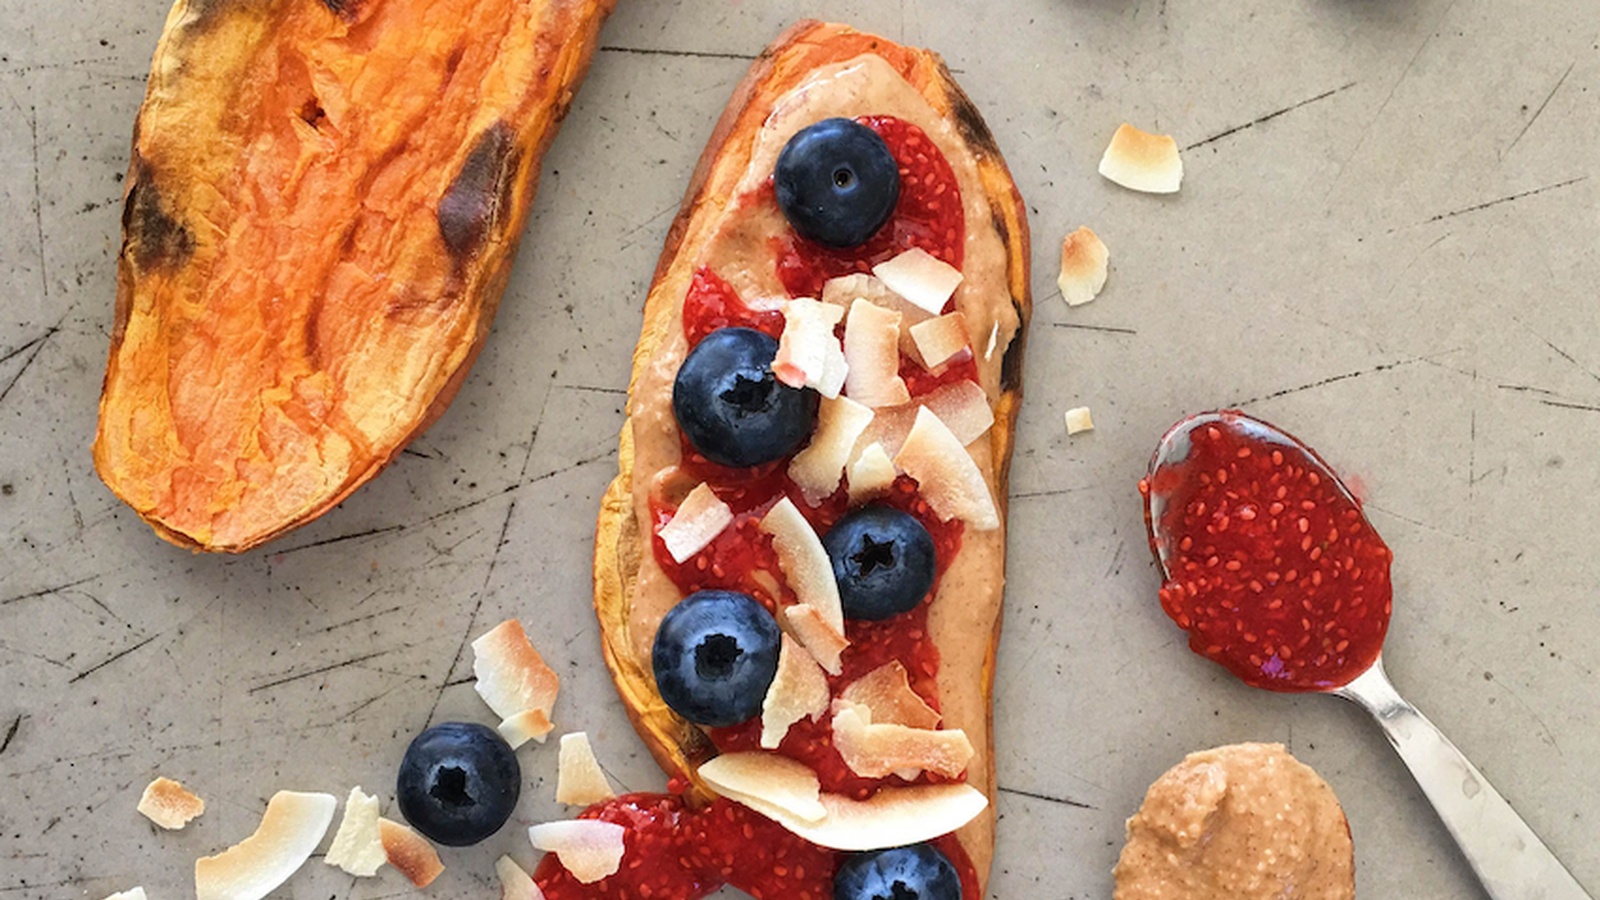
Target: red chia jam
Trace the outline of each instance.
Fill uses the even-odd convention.
[[[533,875],[547,900],[697,900],[728,884],[760,900],[832,900],[834,875],[846,853],[822,848],[797,837],[772,820],[728,800],[718,799],[703,807],[692,808],[681,793],[655,794],[636,793],[620,796],[588,808],[578,818],[607,821],[623,826],[625,852],[618,872],[592,884],[579,883],[551,853],[545,857]],[[950,859],[959,874],[965,897],[978,898],[976,871],[954,834],[930,842]]]
[[[1166,550],[1166,579],[1159,596],[1163,611],[1190,635],[1191,650],[1220,664],[1249,685],[1279,692],[1327,691],[1346,684],[1367,669],[1379,655],[1392,609],[1391,552],[1328,465],[1301,443],[1232,410],[1191,430],[1189,457],[1140,482],[1156,556]],[[1152,506],[1161,509],[1159,522],[1150,521]],[[1157,546],[1158,531],[1170,546]]]
[[[824,283],[832,278],[855,273],[869,273],[874,266],[913,248],[919,248],[958,269],[962,267],[964,247],[964,213],[959,186],[948,161],[926,133],[912,124],[890,116],[869,116],[856,119],[880,135],[898,164],[901,183],[899,200],[885,225],[863,245],[849,248],[832,248],[791,235],[779,251],[777,273],[791,297],[819,297]]]
[[[780,310],[755,310],[743,303],[732,286],[703,265],[694,274],[684,304],[682,313],[685,332],[691,349],[712,332],[725,327],[746,327],[761,331],[776,339],[780,337],[784,324],[784,318]]]

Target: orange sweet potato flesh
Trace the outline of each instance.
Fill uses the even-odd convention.
[[[537,183],[540,161],[589,63],[602,22],[616,0],[177,0],[160,39],[135,133],[126,191],[115,322],[93,454],[102,479],[165,539],[207,551],[244,551],[319,516],[373,476],[446,409],[489,331]]]

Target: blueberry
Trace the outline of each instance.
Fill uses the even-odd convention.
[[[963,894],[959,877],[953,865],[944,854],[927,843],[854,855],[841,864],[834,878],[834,900],[962,900]]]
[[[657,685],[664,701],[677,713],[695,723],[715,728],[745,722],[760,713],[766,692],[776,673],[781,633],[769,611],[746,594],[723,590],[704,590],[693,593],[670,610],[663,619],[654,642],[652,661]]]
[[[778,205],[794,230],[804,238],[835,248],[855,247],[865,242],[883,226],[896,206],[900,190],[899,166],[883,139],[871,128],[846,118],[829,118],[796,132],[781,152],[776,163],[775,184]]]
[[[814,429],[820,398],[816,391],[796,389],[779,382],[770,368],[778,348],[777,340],[757,330],[734,327],[711,332],[690,352],[677,373],[673,391],[673,410],[678,424],[694,448],[712,462],[725,466],[748,467],[780,459],[798,450]]]
[[[409,823],[432,841],[449,846],[463,846],[476,843],[495,833],[511,815],[520,793],[521,773],[514,751],[496,731],[477,723],[445,722],[427,729],[410,742],[401,763],[397,783],[397,796],[400,812]]]
[[[830,558],[846,616],[853,619],[881,620],[910,610],[918,605],[932,588],[936,569],[935,547],[931,535],[916,518],[899,510],[882,506],[867,506],[845,515],[823,538],[823,544]]]

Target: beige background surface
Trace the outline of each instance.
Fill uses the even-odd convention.
[[[942,51],[991,123],[1034,215],[1036,308],[1014,480],[1012,570],[997,690],[1001,828],[993,897],[1106,898],[1123,825],[1149,782],[1189,750],[1245,739],[1282,741],[1331,781],[1350,813],[1364,897],[1480,897],[1448,838],[1375,728],[1335,699],[1253,693],[1190,653],[1158,608],[1134,485],[1161,430],[1184,412],[1237,403],[1305,437],[1368,492],[1372,520],[1395,549],[1397,598],[1386,660],[1399,687],[1453,737],[1590,887],[1600,891],[1600,790],[1591,772],[1600,750],[1600,503],[1600,4],[1587,0],[1038,0],[987,4],[621,0],[589,80],[550,156],[531,228],[491,340],[451,411],[384,475],[320,521],[241,559],[195,556],[160,543],[94,477],[88,453],[112,307],[121,171],[165,0],[0,2],[0,483],[0,899],[97,897],[141,883],[155,900],[191,896],[190,863],[247,835],[275,789],[391,791],[403,744],[430,719],[489,719],[471,687],[467,639],[517,614],[566,680],[558,727],[588,730],[619,785],[658,790],[662,781],[625,722],[600,664],[587,584],[593,511],[615,464],[614,443],[644,288],[694,159],[751,54],[800,14],[834,17]],[[447,851],[435,898],[492,896],[495,855],[535,861],[520,826],[561,814],[553,800],[554,747],[522,751],[528,782],[514,825],[480,847]],[[1177,135],[1189,172],[1179,197],[1125,193],[1094,174],[1104,142],[1123,119]],[[1112,280],[1097,303],[1069,312],[1053,289],[1059,236],[1089,222],[1112,248]],[[161,834],[132,811],[142,786],[158,772],[190,783],[211,807],[187,832]],[[296,898],[405,896],[412,889],[391,871],[361,883],[314,863],[277,893]],[[1060,415],[1090,404],[1099,429],[1068,441]]]

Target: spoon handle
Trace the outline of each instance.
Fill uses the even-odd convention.
[[[1375,718],[1448,829],[1493,900],[1594,900],[1540,839],[1463,754],[1425,716],[1400,696],[1386,676],[1380,658],[1365,673],[1334,693],[1363,707]]]

